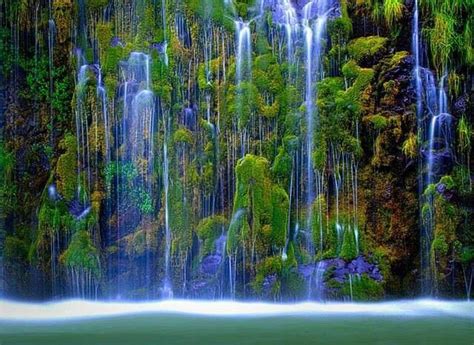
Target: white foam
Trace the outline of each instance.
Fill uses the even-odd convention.
[[[293,304],[279,304],[256,302],[219,301],[199,300],[174,300],[169,300],[138,302],[115,302],[76,300],[66,300],[57,302],[39,303],[27,303],[5,300],[0,300],[0,320],[7,321],[38,321],[97,318],[135,314],[179,314],[232,317],[289,316],[289,315],[304,316],[376,316],[423,317],[452,316],[474,319],[474,302],[460,302],[429,300],[406,300],[390,302],[370,303],[319,303],[309,302]]]

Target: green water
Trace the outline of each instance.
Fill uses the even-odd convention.
[[[0,345],[17,344],[65,344],[69,345],[82,344],[88,345],[97,344],[103,345],[110,344],[243,344],[420,344],[459,344],[474,345],[474,320],[447,316],[434,317],[376,316],[365,317],[359,316],[283,316],[261,317],[217,317],[167,314],[134,315],[73,321],[23,322],[0,322]]]

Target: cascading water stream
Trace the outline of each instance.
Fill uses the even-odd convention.
[[[420,50],[422,46],[420,39],[419,4],[416,0],[413,11],[412,34],[412,49],[415,60],[415,65],[413,70],[416,96],[418,132],[423,142],[419,169],[420,173],[419,191],[420,197],[420,247],[421,295],[432,295],[437,293],[436,281],[433,270],[434,266],[432,254],[433,229],[435,225],[433,197],[425,194],[425,188],[432,184],[436,184],[443,173],[443,159],[451,155],[452,136],[451,131],[451,116],[448,112],[446,87],[445,83],[446,73],[440,79],[437,88],[434,75],[428,68],[422,67]]]
[[[313,1],[307,3],[303,9],[303,22],[305,42],[305,95],[306,117],[306,203],[307,212],[306,217],[306,244],[310,257],[312,257],[314,252],[313,245],[313,241],[311,228],[312,216],[312,204],[314,197],[313,182],[314,176],[312,159],[314,126],[313,97],[313,31],[310,22],[312,11]]]
[[[49,96],[51,99],[53,95],[54,83],[53,77],[54,59],[54,46],[56,29],[54,20],[52,16],[52,0],[49,0],[48,3],[49,21],[48,19],[48,52],[49,74]],[[54,116],[53,112],[52,101],[49,108],[51,134],[50,132],[50,145],[54,148]]]
[[[169,122],[165,119],[165,115],[163,115],[163,125],[165,129],[165,133],[163,147],[163,179],[164,191],[165,223],[165,272],[163,288],[163,297],[168,298],[173,298],[173,292],[171,284],[170,273],[170,264],[171,242],[171,232],[169,220],[169,170],[168,149],[167,145],[168,137],[168,131],[167,127]]]
[[[236,82],[238,95],[237,98],[239,112],[239,120],[242,116],[241,111],[243,103],[247,101],[243,98],[244,88],[243,83],[251,80],[252,64],[251,53],[252,55],[251,39],[250,22],[245,22],[241,19],[234,21],[237,38],[236,61]],[[241,135],[241,148],[240,156],[243,157],[246,153],[248,149],[246,146],[247,137],[248,135],[246,126],[243,124]]]
[[[120,126],[115,129],[116,136],[115,145],[118,156],[116,160],[116,194],[117,239],[125,243],[130,240],[129,229],[132,226],[148,227],[150,222],[149,215],[152,210],[153,201],[152,196],[154,192],[152,179],[154,155],[153,143],[155,126],[155,97],[150,88],[150,56],[140,52],[132,52],[127,61],[122,64],[122,88],[123,107],[121,117]],[[146,252],[144,269],[147,273],[140,277],[132,279],[126,277],[122,270],[133,263],[125,251],[120,247],[117,257],[118,262],[117,269],[117,291],[119,297],[126,295],[134,288],[135,281],[145,281],[144,285],[149,285],[148,274],[153,275],[151,258],[148,254],[151,247],[150,241],[145,233],[145,248]],[[132,218],[126,215],[131,213],[136,215]]]

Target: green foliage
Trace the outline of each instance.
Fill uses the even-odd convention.
[[[399,20],[402,17],[403,13],[404,5],[404,1],[402,0],[384,0],[383,7],[383,11],[386,22],[388,26],[393,26],[395,22]]]
[[[359,63],[365,59],[372,57],[379,54],[384,51],[388,41],[388,39],[384,37],[376,36],[369,36],[357,38],[349,42],[347,49],[349,54],[355,61]]]
[[[473,262],[474,262],[474,247],[464,247],[461,252],[460,259],[460,261],[464,264],[469,264]]]
[[[442,177],[441,176],[439,183],[438,181],[438,185],[441,184],[442,184],[449,190],[454,189],[456,186],[453,179],[450,175],[446,175]]]
[[[285,190],[279,186],[275,185],[272,189],[272,207],[273,209],[271,225],[272,225],[271,239],[271,243],[275,246],[282,248],[285,244],[286,240],[286,230],[288,226],[289,202],[289,198]]]
[[[113,35],[112,24],[109,22],[101,22],[97,24],[96,31],[98,42],[101,49],[105,49],[110,46]]]
[[[50,69],[48,57],[42,54],[35,63],[34,59],[22,61],[22,65],[27,73],[26,79],[28,88],[22,90],[21,95],[26,99],[44,103],[51,103],[52,110],[54,111],[56,119],[62,122],[68,121],[71,113],[71,101],[74,89],[72,75],[68,67],[63,65],[59,66],[52,66],[50,75]],[[52,80],[52,90],[50,90],[50,76]]]
[[[346,89],[345,84],[343,79],[339,77],[329,77],[324,79],[319,83],[318,96],[318,103],[320,118],[320,131],[316,139],[318,143],[318,155],[315,159],[318,169],[324,168],[325,152],[324,148],[328,148],[331,144],[343,152],[349,152],[353,153],[358,157],[361,153],[360,141],[354,136],[355,132],[355,125],[360,117],[362,110],[361,98],[362,94],[373,78],[374,73],[373,69],[359,68],[353,61],[349,61],[342,69],[347,76],[353,78],[352,85]]]
[[[342,246],[341,245],[340,257],[347,261],[349,261],[353,259],[358,256],[358,251],[354,231],[348,226],[346,226],[344,230]]]
[[[11,44],[11,33],[9,29],[5,27],[0,27],[0,61],[3,61],[0,65],[0,73],[5,76],[9,75],[10,72],[14,64],[14,55],[11,50],[12,45]]]
[[[457,127],[458,141],[458,145],[460,152],[467,154],[469,154],[471,150],[471,140],[474,132],[473,131],[468,121],[465,116],[462,116],[460,120],[459,119]]]
[[[108,0],[86,0],[85,7],[93,11],[101,9],[107,5],[108,4]]]
[[[6,261],[15,262],[26,262],[28,257],[29,248],[29,244],[25,240],[20,238],[16,236],[7,236],[5,239],[3,256]]]
[[[189,10],[202,19],[206,20],[209,19],[217,25],[223,26],[227,31],[232,32],[234,28],[232,20],[230,19],[232,14],[230,12],[228,8],[226,8],[225,2],[218,0],[207,0],[203,1],[199,0],[186,1],[186,5]]]
[[[135,206],[144,214],[151,214],[154,209],[154,202],[150,193],[145,190],[140,183],[134,183],[139,180],[140,175],[136,166],[131,162],[123,162],[111,161],[106,164],[103,172],[106,188],[108,193],[112,193],[112,183],[117,179],[122,182],[118,186],[120,190],[118,191],[122,196],[126,200],[130,203],[130,206]]]
[[[77,148],[76,137],[71,134],[66,134],[60,144],[60,148],[65,151],[58,159],[56,169],[56,183],[58,192],[68,201],[74,198],[78,189],[77,182],[78,184],[77,169]]]
[[[427,185],[423,193],[423,194],[425,197],[429,197],[434,195],[436,191],[436,184],[432,184],[434,183]]]
[[[388,120],[385,116],[377,114],[375,115],[369,116],[368,119],[372,124],[373,125],[375,130],[380,131],[386,128],[388,124]]]
[[[168,203],[169,211],[169,224],[172,235],[172,253],[177,254],[187,251],[192,246],[192,211],[191,206],[187,200],[186,195],[186,191],[181,181],[174,178],[170,178],[169,199]],[[174,176],[175,172],[174,171],[169,175]]]
[[[257,241],[257,250],[264,252],[267,250],[269,245],[280,248],[285,245],[286,237],[286,231],[288,224],[288,214],[289,200],[286,191],[278,185],[273,185],[270,176],[269,162],[265,158],[248,154],[238,161],[236,167],[236,174],[237,178],[236,187],[236,192],[234,198],[234,216],[229,229],[230,245],[227,246],[229,250],[235,249],[237,245]],[[234,219],[239,215],[238,219]]]
[[[446,255],[448,252],[448,244],[446,243],[446,239],[444,235],[442,234],[441,234],[434,239],[432,243],[432,250],[436,252],[437,255]]]
[[[250,119],[252,114],[255,114],[257,110],[258,100],[258,92],[257,88],[254,83],[248,82],[241,82],[239,86],[231,85],[228,90],[227,97],[227,104],[228,108],[227,110],[230,114],[234,114],[237,116],[239,129],[243,129],[248,123]]]
[[[272,173],[273,173],[275,177],[280,178],[284,180],[287,180],[290,176],[292,169],[292,159],[290,155],[285,149],[284,147],[280,147],[279,150],[272,167]]]
[[[4,144],[0,141],[0,218],[5,217],[9,211],[13,210],[15,206],[16,185],[12,183],[12,178],[13,170],[15,163],[14,155],[6,150]]]
[[[68,247],[65,252],[61,255],[60,260],[65,266],[72,269],[83,270],[91,272],[95,277],[99,277],[101,272],[99,255],[98,250],[93,244],[89,234],[87,231],[80,231],[74,234]]]
[[[416,135],[412,132],[411,131],[407,138],[404,142],[402,146],[402,151],[405,156],[411,159],[413,159],[417,157],[418,153],[418,139]]]
[[[106,74],[113,74],[117,71],[120,61],[124,59],[126,55],[124,48],[119,45],[113,47],[109,44],[104,46],[102,49],[104,50],[101,67]]]
[[[374,301],[382,299],[384,295],[384,290],[382,285],[369,277],[365,273],[359,278],[353,275],[352,280],[352,284],[348,281],[345,282],[340,292],[344,296],[352,296],[354,301]]]
[[[182,127],[181,127],[174,132],[173,137],[173,141],[176,143],[183,143],[191,145],[193,142],[192,132],[186,128]]]
[[[280,256],[276,257],[268,257],[264,259],[264,261],[257,265],[257,273],[255,279],[253,283],[254,290],[259,294],[263,291],[262,290],[264,280],[267,276],[274,275],[278,276],[281,275],[283,268],[283,263]],[[278,279],[272,287],[272,291],[270,292],[273,297],[277,297],[280,292],[281,283]]]
[[[452,54],[455,49],[455,45],[457,41],[457,37],[455,31],[455,18],[447,13],[437,12],[434,17],[434,24],[432,28],[428,28],[425,30],[429,43],[433,61],[435,66],[438,71],[441,71],[445,68],[452,58]]]
[[[211,253],[215,250],[215,240],[223,233],[227,226],[227,221],[225,217],[221,215],[215,215],[202,219],[197,226],[197,230],[196,231],[199,238],[203,243],[200,254],[202,257]]]
[[[361,69],[354,60],[349,60],[342,68],[342,73],[345,78],[349,79],[350,82],[352,82],[356,79],[359,74]]]

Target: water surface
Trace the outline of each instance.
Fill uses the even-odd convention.
[[[187,301],[172,301],[145,303],[101,303],[81,301],[68,301],[59,303],[31,304],[0,302],[0,340],[1,344],[148,344],[418,344],[474,344],[474,303],[420,301],[365,304],[308,303],[298,304],[281,304]]]

